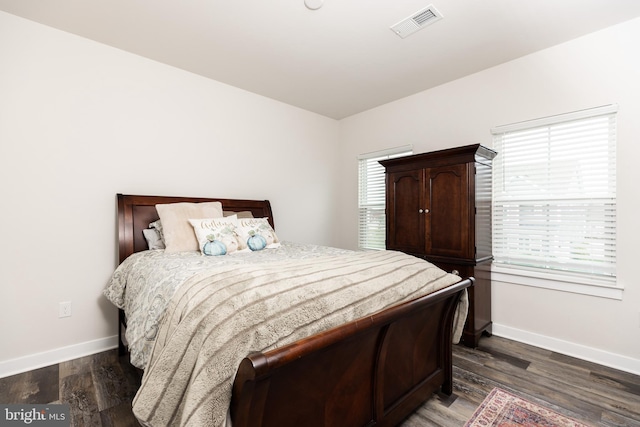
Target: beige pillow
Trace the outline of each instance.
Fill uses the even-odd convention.
[[[219,218],[223,217],[222,207],[221,202],[183,203],[161,204],[155,205],[162,224],[163,234],[166,248],[164,252],[199,251],[198,244],[194,230],[188,220],[191,218]]]
[[[224,210],[223,213],[224,217],[228,217],[234,215],[236,215],[238,219],[239,218],[255,218],[254,217],[251,211],[241,211],[237,212],[233,211],[228,211]]]

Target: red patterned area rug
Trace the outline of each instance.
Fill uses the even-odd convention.
[[[587,425],[567,417],[556,412],[525,400],[510,393],[498,388],[494,388],[475,412],[471,418],[465,425],[465,427],[498,427],[519,426],[536,427],[540,426],[549,427],[588,427]]]

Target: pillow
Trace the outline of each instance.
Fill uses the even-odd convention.
[[[162,240],[161,235],[159,230],[155,228],[149,228],[147,229],[143,229],[142,231],[147,244],[149,250],[165,249],[165,245]]]
[[[235,214],[224,218],[189,219],[189,222],[193,228],[198,242],[199,249],[203,255],[224,255],[232,253],[238,250],[239,246],[238,236],[236,231],[237,217]]]
[[[214,202],[192,203],[180,202],[182,203],[164,204],[157,204],[156,208],[160,218],[166,248],[165,252],[198,251],[198,243],[193,229],[188,220],[191,218],[219,218],[223,217],[222,206],[220,202]]]
[[[280,243],[274,230],[269,223],[267,218],[243,218],[238,220],[237,231],[239,238],[240,250],[253,250],[251,251],[261,250],[265,248],[276,248],[280,246]]]
[[[162,224],[160,220],[157,220],[149,224],[149,228],[151,229],[155,229],[157,232],[162,242],[163,248],[165,246],[163,233]]]
[[[223,215],[226,217],[228,216],[237,215],[237,218],[254,218],[254,217],[251,211],[241,211],[237,212],[231,211],[223,211]]]

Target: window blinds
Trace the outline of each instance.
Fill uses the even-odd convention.
[[[494,145],[498,155],[494,161],[493,180],[493,236],[494,262],[506,266],[520,267],[557,273],[586,275],[609,281],[616,279],[616,106],[607,106],[493,129]]]
[[[405,146],[387,150],[364,154],[358,157],[359,169],[359,201],[358,206],[359,212],[358,245],[359,249],[385,249],[386,230],[385,203],[385,169],[378,161],[412,154],[412,146]]]

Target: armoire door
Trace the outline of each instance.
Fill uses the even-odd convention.
[[[429,212],[425,215],[426,241],[426,253],[433,256],[449,257],[470,259],[474,257],[474,246],[471,238],[470,217],[472,206],[470,201],[469,178],[467,164],[458,164],[448,166],[432,167],[425,170],[426,176],[427,208]]]
[[[387,196],[386,205],[387,227],[387,240],[386,245],[387,249],[396,250],[417,254],[424,254],[425,248],[424,208],[425,204],[424,189],[424,170],[413,170],[412,171],[396,172],[387,174]]]

